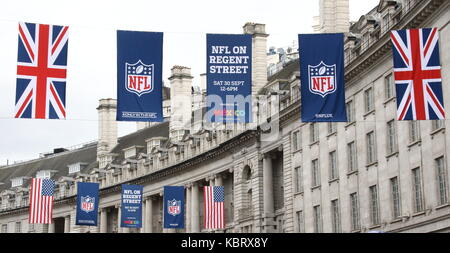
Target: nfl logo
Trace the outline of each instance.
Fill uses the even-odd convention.
[[[89,197],[91,196],[87,196],[85,197],[81,197],[81,210],[86,212],[87,213],[92,212],[94,209],[95,202],[95,198]]]
[[[181,212],[181,201],[178,201],[174,199],[168,201],[168,213],[171,215],[175,216],[180,214]]]
[[[308,65],[309,83],[309,88],[310,92],[324,97],[328,94],[336,92],[336,64],[330,66],[321,61],[319,65],[314,66]]]
[[[152,92],[154,85],[153,86],[154,80],[154,65],[148,65],[144,64],[140,59],[139,61],[133,64],[125,63],[125,68],[126,78],[125,82],[126,90],[139,96],[139,97],[144,94]]]

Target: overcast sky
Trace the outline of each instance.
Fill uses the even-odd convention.
[[[96,107],[100,98],[116,98],[116,29],[144,31],[164,32],[163,77],[166,83],[173,65],[191,66],[194,84],[198,84],[200,74],[205,72],[206,44],[206,33],[226,33],[237,34],[242,33],[242,26],[247,22],[266,23],[266,32],[270,34],[268,38],[268,47],[288,47],[297,39],[297,33],[311,33],[313,16],[318,15],[318,0],[279,0],[275,1],[249,0],[198,0],[192,1],[180,0],[104,1],[92,0],[88,1],[36,0],[22,1],[3,1],[0,14],[0,165],[19,160],[36,159],[40,153],[48,152],[58,147],[68,147],[97,139],[98,129]],[[14,112],[17,57],[18,21],[69,26],[68,71],[67,77],[66,100],[67,120],[13,119]],[[380,0],[350,0],[350,20],[356,20],[377,5]],[[119,122],[119,137],[136,130],[136,123]]]

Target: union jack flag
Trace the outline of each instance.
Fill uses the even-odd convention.
[[[59,26],[28,23],[20,22],[19,27],[18,58],[15,109],[15,118],[59,119],[65,119],[66,115],[65,103],[66,75],[68,43],[68,26]]]
[[[445,115],[441,82],[441,69],[439,55],[438,32],[437,28],[424,28],[422,29],[415,29],[392,31],[391,38],[393,45],[394,73],[397,96],[397,116],[398,120],[433,120],[444,119]]]

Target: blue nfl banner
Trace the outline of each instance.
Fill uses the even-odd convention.
[[[121,219],[120,226],[130,228],[142,228],[142,206],[143,186],[137,185],[130,185],[122,184],[122,194],[121,215]]]
[[[98,196],[99,188],[99,183],[95,183],[77,182],[77,202],[76,221],[75,225],[97,226],[98,213],[99,195]]]
[[[162,75],[163,33],[149,32],[123,31],[118,30],[117,33],[117,96],[117,121],[144,121],[163,122],[162,105]]]
[[[251,102],[252,84],[252,35],[246,35],[212,34],[207,34],[207,92],[208,122],[235,122],[248,123],[252,121],[252,106]]]
[[[163,199],[164,203],[164,228],[173,229],[184,228],[184,207],[185,203],[184,194],[184,186],[164,186],[164,195]]]
[[[301,78],[301,120],[304,122],[346,122],[347,118],[345,106],[344,62],[344,56],[343,45],[344,35],[340,33],[338,34],[299,34],[299,41],[300,68]]]

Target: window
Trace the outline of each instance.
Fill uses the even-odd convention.
[[[383,17],[382,31],[384,32],[389,30],[390,24],[390,17],[389,13],[384,16]]]
[[[413,184],[413,191],[414,197],[413,195],[414,203],[414,210],[415,212],[419,212],[423,211],[423,198],[422,191],[421,172],[419,167],[412,170]]]
[[[337,164],[336,151],[333,151],[329,153],[329,157],[330,173],[329,179],[331,180],[338,179],[338,171]]]
[[[375,138],[375,134],[372,130],[372,132],[369,132],[366,137],[367,153],[367,164],[369,165],[375,162],[376,162],[376,153]]]
[[[348,171],[351,172],[357,170],[356,147],[354,140],[353,142],[348,143],[347,148],[348,166]]]
[[[331,205],[332,223],[332,232],[335,233],[339,233],[341,232],[340,213],[339,200],[337,199],[332,201],[331,200]]]
[[[321,209],[320,205],[316,205],[318,206],[314,206],[314,233],[320,233],[322,232]]]
[[[314,143],[318,141],[318,125],[314,123],[311,123],[310,126],[310,143]]]
[[[378,194],[377,187],[376,185],[369,187],[370,197],[370,213],[371,221],[372,225],[377,225],[380,223],[379,210]]]
[[[300,130],[293,132],[293,145],[294,151],[296,151],[300,149],[301,149],[301,134]]]
[[[336,133],[337,129],[337,127],[336,122],[328,122],[328,133],[329,135],[335,133]]]
[[[42,171],[38,171],[36,175],[37,178],[46,179],[50,179],[51,176],[50,171],[46,171],[44,170]]]
[[[359,206],[357,193],[352,193],[351,195],[350,193],[350,197],[351,215],[351,227],[353,231],[361,229],[360,228],[360,223]]]
[[[20,222],[16,222],[15,225],[15,233],[21,233],[21,222],[19,221]]]
[[[393,76],[394,75],[390,74],[386,76],[384,80],[385,86],[385,98],[386,100],[391,98],[394,97],[394,85]]]
[[[399,217],[400,215],[401,210],[400,209],[400,198],[399,187],[398,178],[396,177],[390,179],[391,188],[391,192],[392,210],[392,215],[394,219]]]
[[[365,90],[364,94],[365,102],[365,112],[368,113],[374,110],[374,103],[373,90],[374,89],[370,88],[366,90]]]
[[[412,143],[416,142],[420,140],[420,130],[418,121],[413,120],[409,122],[409,139],[410,143]]]
[[[304,227],[304,222],[303,211],[297,211],[296,214],[297,218],[297,222],[298,226],[297,231],[299,233],[303,233],[305,232]]]
[[[23,184],[23,178],[21,177],[17,177],[12,179],[11,178],[11,183],[12,187],[16,187],[24,185]]]
[[[348,102],[347,101],[346,106],[348,122],[354,122],[356,118],[355,117],[355,112],[354,103],[352,100]]]
[[[432,131],[435,131],[444,127],[444,120],[432,120]]]
[[[31,232],[35,230],[34,224],[28,224],[29,232]]]
[[[440,158],[435,159],[436,170],[438,186],[438,195],[439,205],[443,205],[448,203],[448,199],[447,180],[447,175],[444,163],[444,158],[442,157],[438,157]]]
[[[298,193],[303,192],[303,175],[302,167],[299,166],[294,169],[295,171],[295,191]]]
[[[397,143],[396,130],[395,122],[396,121],[392,120],[387,123],[387,155],[392,154],[398,151]]]
[[[1,232],[3,233],[7,233],[8,225],[9,224],[3,224],[2,227]]]
[[[365,50],[369,45],[369,32],[367,32],[363,34],[362,42],[362,46]]]
[[[320,179],[319,164],[318,159],[316,159],[312,161],[312,187],[320,186]]]

